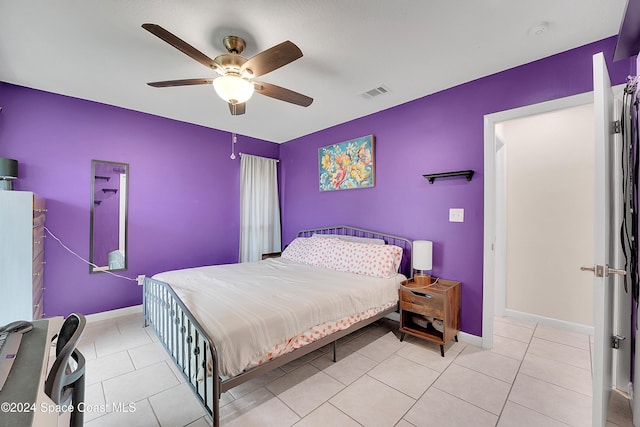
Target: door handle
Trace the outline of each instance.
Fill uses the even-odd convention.
[[[607,265],[601,266],[603,265],[596,265],[592,267],[581,266],[580,269],[582,271],[589,271],[593,272],[596,277],[606,277],[610,274],[614,274],[623,276],[627,275],[625,270],[611,268]]]
[[[614,274],[622,276],[626,276],[626,272],[627,273],[625,270],[609,268],[607,267],[607,274]]]

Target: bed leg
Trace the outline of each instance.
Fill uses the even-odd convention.
[[[147,327],[148,326],[147,315],[147,304],[146,287],[143,286],[143,328]]]
[[[335,341],[333,341],[333,362],[337,362],[337,340]]]
[[[214,406],[218,406],[218,411],[212,414],[212,423],[213,427],[220,427],[219,412],[219,404],[217,404]],[[214,399],[217,399],[215,396]]]
[[[221,392],[220,381],[220,377],[218,374],[218,366],[216,362],[214,370],[214,389],[212,395],[212,407],[213,405],[212,421],[213,427],[220,427],[220,400]],[[215,360],[217,361],[217,357]]]

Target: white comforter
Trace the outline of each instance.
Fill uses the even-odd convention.
[[[406,278],[401,274],[389,279],[371,277],[310,266],[279,258],[272,258],[258,262],[201,267],[160,273],[152,277],[170,285],[209,334],[216,346],[219,356],[221,375],[233,376],[239,374],[253,360],[279,344],[323,322],[338,320],[397,300],[399,283]]]

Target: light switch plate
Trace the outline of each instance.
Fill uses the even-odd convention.
[[[449,221],[452,222],[464,222],[464,209],[462,208],[450,208],[449,213]]]

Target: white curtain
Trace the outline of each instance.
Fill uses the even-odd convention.
[[[277,160],[244,154],[241,154],[240,170],[241,177],[240,182],[240,251],[239,262],[259,261],[263,253],[279,252],[281,248],[281,232],[277,174]]]

